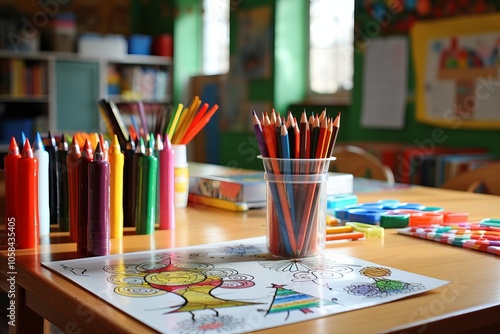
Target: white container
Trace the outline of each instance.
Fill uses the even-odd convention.
[[[82,55],[98,57],[113,58],[121,58],[127,56],[128,42],[124,37],[120,35],[104,35],[104,36],[96,34],[87,34],[81,36],[78,41],[78,52]]]
[[[187,156],[187,149],[186,145],[178,144],[172,145],[174,153],[174,185],[175,183],[174,191],[174,202],[176,208],[184,208],[188,205],[189,187],[189,174]]]

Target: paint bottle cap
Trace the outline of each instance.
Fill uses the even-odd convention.
[[[187,149],[186,145],[180,144],[175,144],[171,146],[174,152],[174,167],[179,168],[188,167],[187,154]]]

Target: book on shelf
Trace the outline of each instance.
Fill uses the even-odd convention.
[[[131,66],[121,66],[108,70],[108,82],[114,83],[119,82],[120,88],[115,87],[115,84],[110,85],[114,92],[118,88],[120,94],[131,94],[141,99],[148,100],[163,100],[167,98],[167,94],[169,75],[167,71],[156,68],[152,66],[133,65]]]
[[[222,204],[213,202],[213,205],[207,199],[211,198],[233,203],[250,208],[264,207],[266,196],[266,182],[264,178],[264,172],[257,172],[253,173],[246,173],[226,175],[207,175],[201,176],[191,175],[189,182],[189,191],[190,195],[194,195],[199,204],[203,200],[202,204],[217,206],[214,204]],[[330,172],[326,187],[326,196],[352,193],[353,189],[353,175],[345,173],[336,173]]]
[[[2,59],[0,62],[0,94],[21,97],[32,97],[47,95],[47,65],[45,61],[15,59]]]
[[[266,188],[266,184],[264,178],[264,172],[258,172],[254,173],[248,173],[223,175],[190,176],[189,185],[189,192],[196,195],[236,202],[261,202],[265,200]]]

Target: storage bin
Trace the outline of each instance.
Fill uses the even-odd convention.
[[[151,51],[152,37],[148,35],[144,35],[134,34],[129,37],[129,54],[150,55],[151,55]]]

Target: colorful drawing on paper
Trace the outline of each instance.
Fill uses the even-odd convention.
[[[448,282],[382,266],[355,258],[336,255],[327,250],[317,257],[300,259],[271,259],[266,250],[264,237],[217,244],[79,259],[42,263],[47,267],[70,279],[119,309],[161,333],[229,333],[253,331],[303,321],[387,302],[440,287]]]
[[[463,128],[496,129],[500,128],[500,114],[497,109],[500,102],[500,93],[498,82],[500,78],[500,15],[494,14],[485,16],[468,17],[432,22],[418,22],[412,31],[412,49],[414,53],[415,66],[416,112],[417,120],[442,127],[455,128]]]
[[[461,119],[500,120],[500,114],[497,110],[497,106],[500,101],[500,92],[490,92],[485,84],[489,81],[498,81],[500,60],[500,32],[487,34],[466,36],[452,36],[448,38],[442,38],[429,41],[428,56],[427,60],[429,68],[426,74],[426,91],[429,97],[427,104],[429,113],[435,115],[443,112],[443,106],[453,116]],[[479,98],[484,95],[484,100]]]

